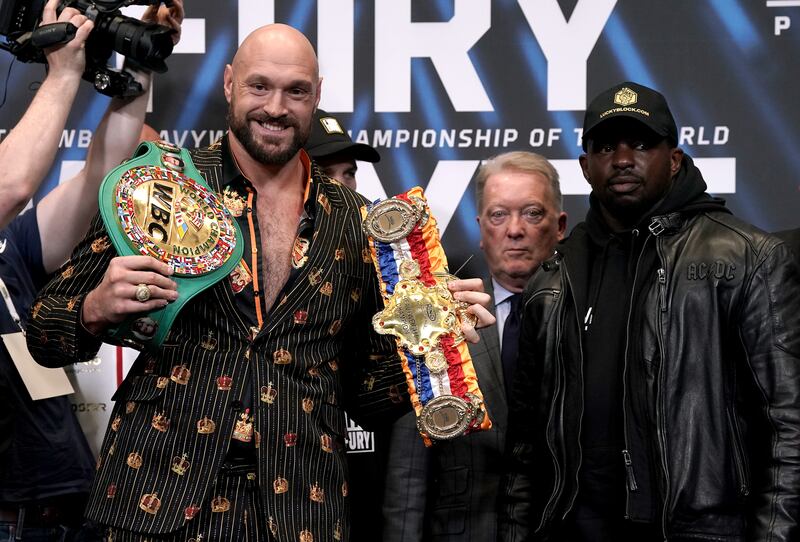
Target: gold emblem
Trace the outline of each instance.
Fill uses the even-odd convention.
[[[292,357],[291,353],[284,349],[279,349],[273,353],[273,360],[274,364],[279,365],[286,365],[292,362]]]
[[[241,442],[250,442],[253,437],[253,419],[249,414],[249,407],[240,415],[240,420],[236,421],[232,437],[232,438]]]
[[[372,262],[372,257],[369,248],[363,248],[361,252],[362,261],[367,264],[371,264]]]
[[[292,447],[296,445],[297,443],[297,434],[293,432],[288,432],[283,436],[284,443],[286,447]]]
[[[226,186],[223,192],[223,201],[225,206],[232,216],[237,217],[241,216],[245,207],[245,198],[235,191],[230,188],[230,186]]]
[[[182,456],[177,456],[173,457],[171,464],[171,470],[179,476],[183,476],[187,472],[191,465],[191,464],[188,460],[188,454],[184,453],[183,452]]]
[[[345,252],[344,248],[337,248],[335,251],[335,261],[343,261],[345,258]]]
[[[324,490],[316,483],[310,486],[310,497],[311,501],[319,503],[324,503],[325,499]]]
[[[337,519],[336,523],[334,527],[333,536],[334,540],[339,541],[343,540],[342,539],[342,529],[340,520]]]
[[[432,286],[427,286],[412,273],[418,273],[418,266],[406,264],[407,260],[400,264],[401,279],[396,283],[393,294],[385,303],[385,309],[373,316],[373,327],[380,334],[390,334],[398,338],[400,345],[408,350],[412,355],[423,356],[430,352],[436,345],[441,335],[450,334],[457,340],[463,340],[460,322],[462,304],[456,301],[446,286],[446,279],[437,277],[438,282]]]
[[[440,395],[426,404],[417,420],[417,426],[420,432],[432,439],[439,440],[448,440],[464,434],[471,427],[480,425],[485,414],[482,408],[482,401],[474,395],[466,393],[467,400],[451,395]]]
[[[269,382],[268,386],[262,386],[260,390],[260,400],[268,404],[272,404],[275,402],[278,392],[273,386],[273,382]]]
[[[113,482],[111,482],[107,487],[107,495],[106,495],[108,499],[114,498],[117,490],[117,485]]]
[[[141,498],[139,504],[139,508],[147,513],[152,515],[156,514],[159,509],[161,505],[161,501],[158,497],[156,493],[150,494],[144,494]]]
[[[347,482],[346,481],[342,483],[341,489],[341,493],[343,497],[347,497],[349,494],[349,487]]]
[[[197,421],[197,432],[200,434],[210,434],[214,433],[216,429],[216,425],[214,421],[209,418],[204,416],[204,417]]]
[[[312,533],[308,530],[304,530],[299,533],[299,542],[314,542],[314,538]]]
[[[278,476],[273,483],[273,489],[275,494],[282,494],[288,492],[288,481],[284,478],[282,476]]]
[[[227,512],[230,508],[230,502],[227,498],[220,496],[216,496],[211,503],[211,511],[214,513],[222,513]]]
[[[340,330],[342,325],[342,321],[339,319],[337,319],[329,326],[328,333],[332,336],[336,335]]]
[[[393,243],[406,238],[422,218],[419,208],[404,200],[397,198],[389,198],[378,203],[371,208],[362,224],[365,234],[379,241],[386,243]]]
[[[314,407],[314,403],[312,399],[308,397],[305,397],[302,401],[302,408],[305,413],[309,414],[313,411]]]
[[[111,424],[111,430],[115,432],[119,430],[121,424],[122,418],[119,416],[115,416]]]
[[[448,363],[444,354],[439,350],[432,350],[425,355],[425,364],[431,374],[439,374],[445,372],[448,367]]]
[[[350,293],[350,297],[354,302],[358,303],[360,300],[361,295],[361,291],[360,288],[354,288]]]
[[[126,404],[125,410],[126,414],[132,414],[136,407],[136,403],[132,401],[127,401]]]
[[[79,296],[75,296],[71,298],[67,301],[66,308],[69,311],[73,311],[75,308],[79,300]]]
[[[215,193],[182,173],[165,167],[147,165],[132,168],[121,175],[114,189],[114,196],[120,210],[117,216],[118,224],[140,254],[147,255],[173,265],[176,275],[187,276],[206,274],[224,265],[233,254],[236,241],[236,229],[229,215],[223,210],[223,204]]]
[[[333,289],[332,283],[330,281],[326,281],[320,288],[320,293],[324,295],[329,297],[332,295]]]
[[[94,240],[91,245],[91,249],[93,253],[100,253],[106,251],[111,245],[108,236],[104,236]]]
[[[156,413],[153,417],[151,423],[152,427],[157,430],[161,432],[165,432],[169,429],[170,422],[163,412],[161,413]]]
[[[191,375],[190,371],[185,364],[181,364],[173,367],[171,372],[170,379],[174,382],[181,385],[187,385]]]
[[[295,238],[292,253],[292,265],[294,269],[299,269],[305,264],[308,259],[307,253],[310,245],[309,240],[298,236]]]
[[[127,457],[126,462],[128,466],[134,469],[138,469],[142,466],[143,460],[140,454],[136,452],[131,452]]]
[[[167,387],[169,380],[169,378],[165,377],[159,377],[156,382],[156,387],[160,389],[163,389]]]
[[[269,516],[268,521],[268,527],[273,536],[277,536],[278,528],[277,523],[274,519],[273,516]]]
[[[637,103],[638,96],[636,92],[627,87],[623,87],[623,88],[616,92],[614,96],[614,103],[623,107],[631,105]]]
[[[72,277],[74,273],[74,267],[70,265],[66,266],[68,267],[65,267],[61,274],[62,278],[64,279],[68,279]]]
[[[333,358],[328,361],[328,364],[332,371],[337,371],[339,367],[338,364],[338,360],[335,358]]]

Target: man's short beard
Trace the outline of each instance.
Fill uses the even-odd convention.
[[[250,130],[246,119],[241,121],[234,116],[232,109],[234,108],[231,105],[228,110],[227,117],[228,126],[235,136],[245,149],[250,156],[260,163],[266,165],[283,165],[296,155],[306,142],[310,133],[310,129],[303,131],[296,125],[293,139],[289,147],[282,151],[275,151],[271,152],[263,147],[256,139]]]

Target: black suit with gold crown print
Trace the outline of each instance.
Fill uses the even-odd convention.
[[[392,339],[372,332],[371,319],[381,303],[377,280],[367,252],[359,211],[364,198],[326,177],[302,155],[310,171],[309,200],[314,221],[309,238],[295,245],[293,278],[263,319],[263,327],[253,332],[252,315],[241,312],[242,300],[253,306],[252,269],[247,269],[250,240],[246,240],[244,263],[228,277],[186,303],[159,351],[141,354],[114,398],[116,403],[98,461],[98,469],[86,515],[92,522],[127,531],[155,534],[175,533],[192,521],[189,511],[212,504],[215,479],[228,453],[236,422],[241,420],[243,403],[252,408],[260,491],[264,517],[276,539],[296,541],[311,534],[314,541],[347,540],[349,528],[343,439],[345,406],[362,425],[392,417],[408,407],[405,380]],[[33,308],[28,329],[29,348],[40,364],[52,366],[84,361],[94,356],[100,343],[80,327],[82,298],[99,284],[110,261],[116,254],[98,217],[68,263],[43,290]],[[243,176],[234,168],[225,139],[210,147],[192,151],[193,161],[212,189],[223,195],[247,238],[246,203],[241,193]]]

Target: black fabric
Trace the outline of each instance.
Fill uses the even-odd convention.
[[[510,311],[504,323],[502,344],[501,351],[501,359],[505,385],[507,396],[509,395],[513,385],[513,379],[518,357],[518,345],[520,325],[520,319],[519,312],[522,293],[514,293],[508,300],[510,304]]]
[[[32,401],[5,347],[0,345],[0,388],[4,388],[0,397],[0,435],[5,451],[0,454],[0,503],[40,502],[54,497],[88,492],[94,471],[94,462],[89,446],[75,417],[68,397],[64,396],[36,401]],[[5,230],[0,231],[0,274],[12,297],[14,305],[24,324],[36,293],[46,280],[42,259],[41,246],[35,209],[15,219]],[[0,305],[0,333],[10,333],[18,331],[4,304]]]

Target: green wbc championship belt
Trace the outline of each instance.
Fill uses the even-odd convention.
[[[99,191],[99,205],[102,218],[110,238],[119,256],[144,255],[153,257],[172,266],[175,272],[171,277],[177,284],[179,296],[177,300],[158,310],[134,315],[117,327],[109,331],[110,335],[133,347],[142,348],[157,348],[163,341],[182,307],[195,296],[227,276],[240,261],[243,251],[243,237],[235,221],[195,167],[187,150],[162,141],[141,143],[132,159],[112,170],[104,179]]]

